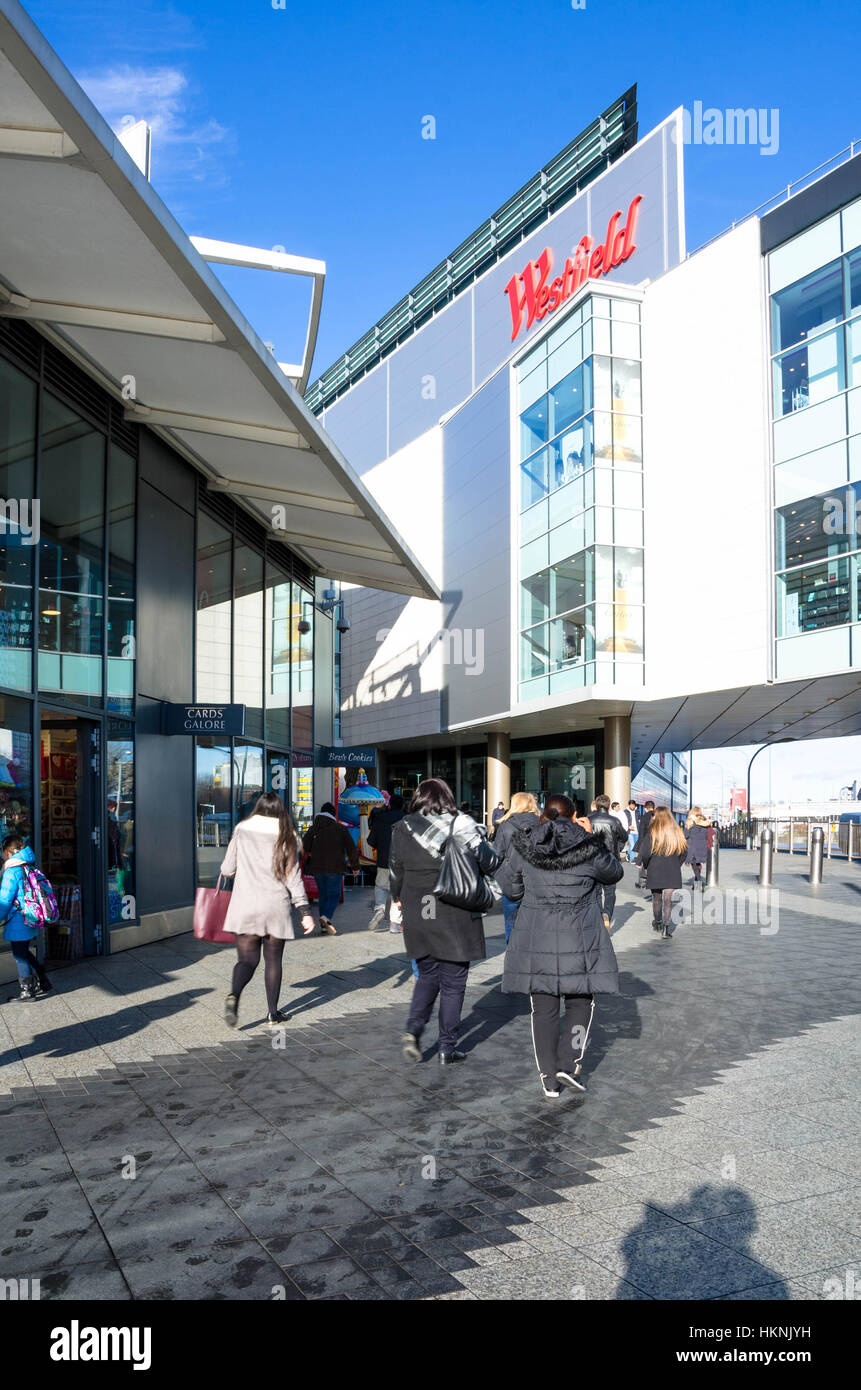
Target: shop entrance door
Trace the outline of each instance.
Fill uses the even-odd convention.
[[[60,921],[46,931],[45,958],[70,960],[103,953],[105,938],[103,904],[101,774],[101,729],[97,722],[81,717],[43,709],[41,713],[41,866],[53,884],[60,911]]]

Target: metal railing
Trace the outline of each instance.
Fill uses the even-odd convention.
[[[844,858],[852,862],[861,862],[861,824],[830,821],[821,817],[759,818],[754,817],[749,825],[753,849],[759,851],[761,833],[767,827],[774,833],[773,848],[775,853],[809,855],[812,832],[817,825],[823,830],[825,858]],[[724,848],[746,848],[748,825],[746,820],[720,828],[720,845]]]

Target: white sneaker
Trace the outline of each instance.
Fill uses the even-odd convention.
[[[368,931],[373,932],[379,930],[385,916],[385,903],[375,908],[368,925]]]

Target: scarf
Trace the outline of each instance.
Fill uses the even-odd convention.
[[[416,842],[435,857],[441,859],[443,855],[446,842],[452,830],[452,814],[431,815],[426,813],[420,813],[420,817],[425,823],[425,828],[418,830],[405,822],[405,827]],[[469,816],[459,812],[454,817],[454,839],[462,846],[475,850],[486,836],[486,830],[480,826]],[[495,901],[501,899],[501,889],[493,876],[484,876]]]

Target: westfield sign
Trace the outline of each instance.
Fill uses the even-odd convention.
[[[583,235],[572,257],[566,259],[563,273],[552,279],[553,257],[551,248],[545,247],[537,261],[530,261],[521,273],[512,277],[504,290],[509,298],[512,317],[512,341],[516,338],[524,326],[528,329],[569,299],[589,279],[604,275],[627,260],[636,249],[636,232],[642,195],[637,195],[630,203],[625,222],[620,227],[621,209],[610,218],[604,242],[595,246],[592,236]]]

